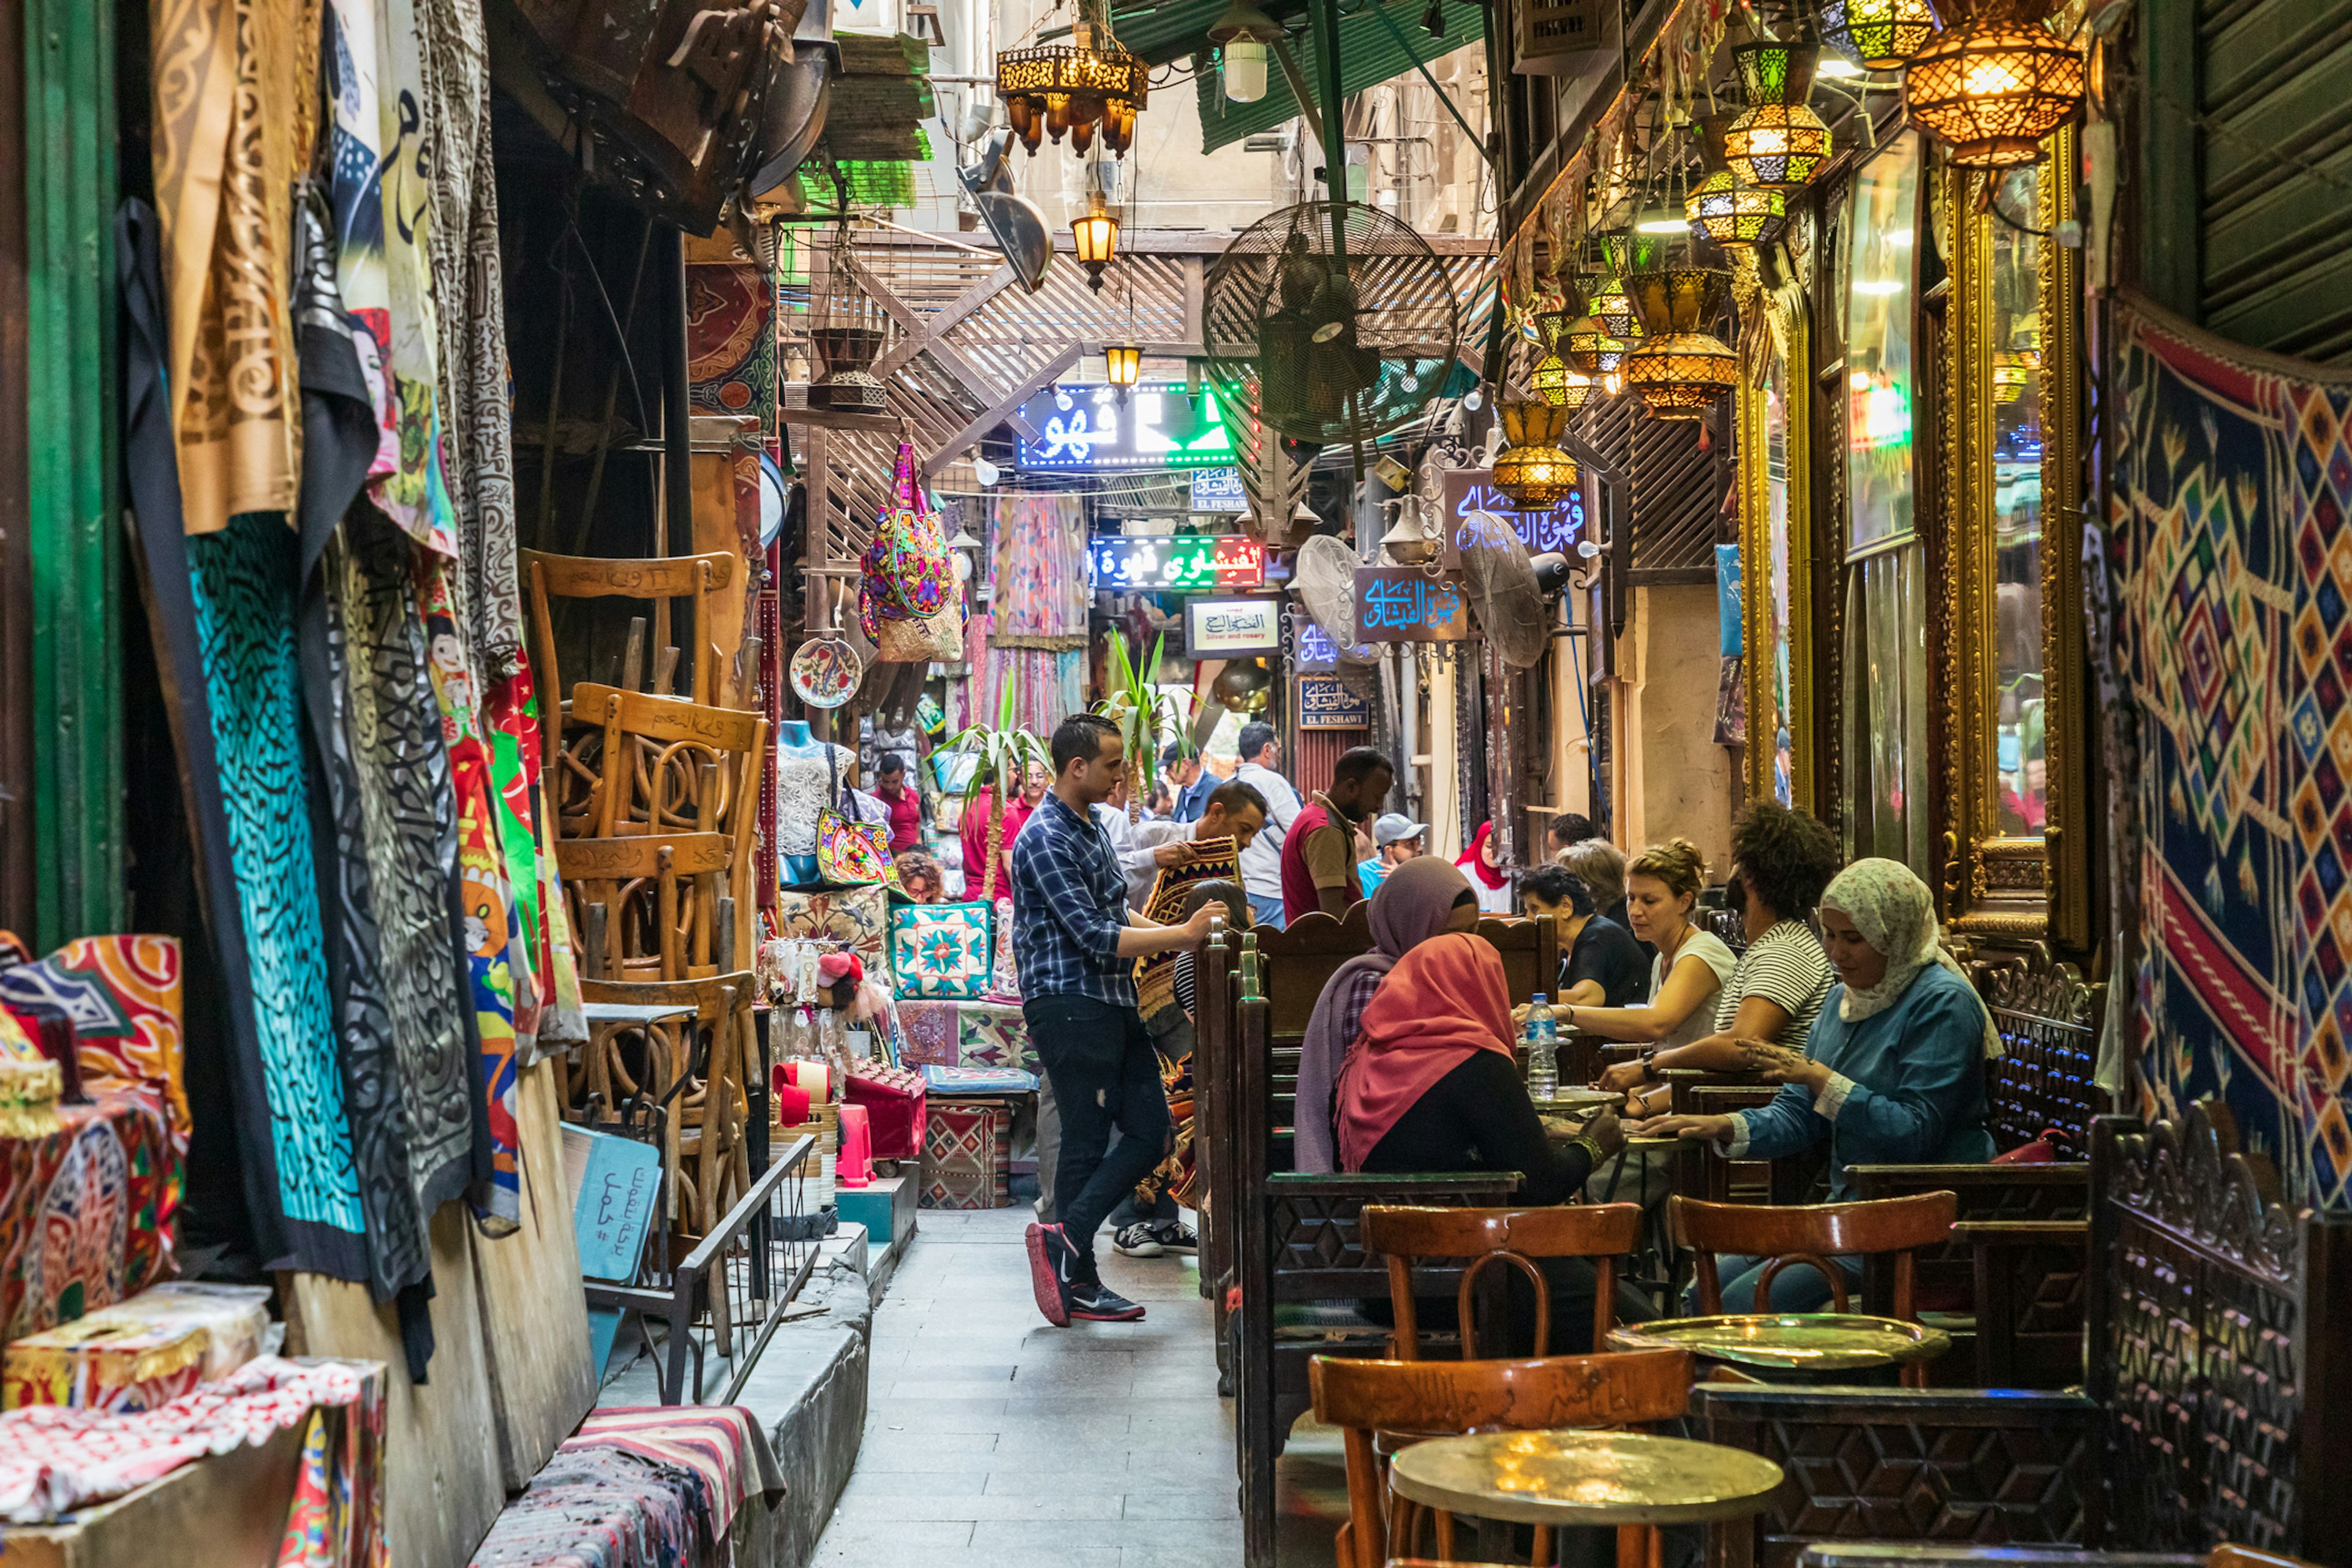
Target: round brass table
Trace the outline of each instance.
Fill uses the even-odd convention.
[[[1565,1527],[1699,1522],[1749,1517],[1762,1510],[1784,1477],[1780,1466],[1758,1455],[1714,1444],[1642,1434],[1561,1429],[1427,1439],[1404,1449],[1391,1462],[1391,1486],[1398,1494],[1426,1506],[1489,1520]]]
[[[1898,1320],[1854,1314],[1790,1313],[1732,1315],[1660,1320],[1618,1327],[1607,1335],[1607,1347],[1613,1351],[1679,1347],[1700,1358],[1754,1366],[1829,1372],[1854,1370],[1934,1360],[1950,1350],[1951,1337],[1943,1331]]]
[[[1574,1086],[1561,1086],[1551,1098],[1533,1100],[1538,1114],[1549,1114],[1581,1119],[1622,1103],[1625,1096],[1612,1091]]]

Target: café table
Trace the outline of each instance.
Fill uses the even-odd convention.
[[[1810,1372],[1844,1372],[1932,1361],[1949,1351],[1952,1338],[1942,1330],[1900,1320],[1857,1314],[1821,1313],[1755,1313],[1655,1320],[1612,1329],[1605,1342],[1610,1351],[1684,1348],[1701,1360],[1754,1367]]]
[[[1763,1510],[1784,1478],[1780,1467],[1761,1456],[1716,1444],[1633,1432],[1558,1429],[1473,1435],[1420,1441],[1398,1453],[1391,1463],[1391,1486],[1399,1495],[1429,1507],[1484,1520],[1570,1528],[1693,1523],[1748,1518]]]

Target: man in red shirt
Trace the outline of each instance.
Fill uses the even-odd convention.
[[[905,759],[898,752],[885,753],[878,762],[875,794],[889,810],[889,848],[894,855],[920,846],[923,841],[919,795],[908,780]]]
[[[1336,764],[1330,789],[1315,793],[1295,818],[1281,847],[1280,875],[1286,923],[1318,909],[1338,918],[1362,897],[1355,870],[1354,839],[1358,825],[1379,809],[1393,784],[1394,770],[1389,760],[1372,747],[1356,747],[1344,753]]]

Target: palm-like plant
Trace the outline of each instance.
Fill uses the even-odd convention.
[[[1131,658],[1124,633],[1115,628],[1108,634],[1107,661],[1108,694],[1093,710],[1119,728],[1131,777],[1128,806],[1130,822],[1139,815],[1142,798],[1151,793],[1157,780],[1161,730],[1173,729],[1181,755],[1192,755],[1191,708],[1197,705],[1197,699],[1180,700],[1160,689],[1151,679],[1160,667],[1164,652],[1165,634],[1156,641],[1148,661],[1139,662]]]
[[[1003,843],[1003,833],[1009,793],[1017,790],[1031,763],[1051,771],[1047,748],[1037,736],[1013,723],[1013,690],[1009,680],[1002,695],[998,722],[995,726],[971,725],[948,741],[947,749],[974,754],[977,763],[961,794],[966,811],[971,809],[981,791],[994,785],[982,891],[982,900],[993,904]],[[971,887],[967,867],[967,893]]]

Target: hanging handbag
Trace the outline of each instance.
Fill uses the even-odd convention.
[[[876,533],[861,562],[859,607],[861,630],[876,644],[882,662],[955,661],[962,657],[962,605],[952,559],[940,515],[931,509],[916,478],[913,448],[901,441],[894,468],[892,496],[877,512]]]
[[[818,869],[821,881],[840,886],[867,886],[895,882],[895,868],[888,847],[888,825],[864,823],[841,806],[842,786],[839,783],[836,753],[828,746],[828,762],[832,778],[832,803],[819,810],[816,828]]]

